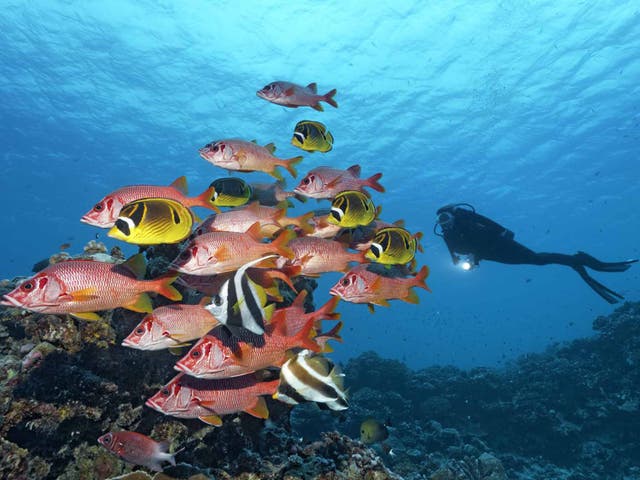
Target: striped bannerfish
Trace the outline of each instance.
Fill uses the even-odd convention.
[[[193,216],[189,209],[177,201],[166,198],[146,198],[126,204],[121,210],[113,226],[108,233],[108,236],[130,243],[141,245],[171,244],[180,242],[190,235],[193,224]]]
[[[211,304],[204,307],[210,312],[233,333],[239,329],[243,328],[257,335],[262,335],[264,331],[264,322],[270,320],[276,304],[266,305],[267,296],[264,288],[251,280],[247,274],[247,269],[267,259],[277,257],[277,255],[269,255],[247,263],[240,267],[233,276],[222,285],[218,294],[213,297]]]
[[[343,375],[338,367],[334,365],[327,359],[319,355],[315,355],[309,350],[301,350],[297,356],[289,360],[282,366],[280,374],[280,383],[277,391],[273,394],[273,398],[292,405],[308,401],[317,402],[321,408],[325,407],[332,410],[344,410],[348,408],[348,404],[343,382]]]

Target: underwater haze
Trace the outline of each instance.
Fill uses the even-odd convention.
[[[321,165],[343,168],[360,163],[364,178],[381,171],[386,193],[372,193],[385,221],[405,220],[408,230],[425,232],[417,264],[430,266],[429,291],[419,290],[419,306],[396,301],[372,314],[362,305],[338,304],[346,327],[333,358],[342,361],[369,349],[413,367],[450,363],[462,367],[494,365],[557,342],[590,335],[593,318],[614,311],[566,266],[501,265],[485,261],[469,272],[454,266],[442,239],[432,233],[438,207],[463,201],[515,232],[517,240],[535,250],[573,254],[580,249],[608,262],[640,257],[640,5],[633,1],[469,1],[291,2],[9,1],[0,9],[0,105],[2,157],[1,278],[31,275],[32,266],[69,242],[72,255],[97,236],[110,247],[121,243],[79,220],[101,197],[126,184],[167,184],[184,174],[194,195],[225,174],[200,158],[197,150],[211,140],[234,137],[275,144],[282,159],[301,153],[289,143],[296,122],[306,118],[326,123],[336,140],[332,152],[305,154],[297,179],[286,179],[291,190],[308,170]],[[258,99],[255,92],[274,79],[305,85],[316,81],[320,94],[336,87],[339,109],[288,109]],[[594,273],[594,278],[633,301],[640,299],[640,267],[621,273]],[[328,289],[341,277],[338,273],[323,276],[314,295],[317,306],[329,299]],[[312,200],[296,205],[290,216],[329,205]],[[264,173],[243,174],[248,181],[270,181]]]

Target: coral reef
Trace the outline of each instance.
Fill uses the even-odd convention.
[[[350,409],[342,412],[323,411],[313,404],[291,407],[268,398],[270,419],[266,422],[244,414],[226,417],[220,429],[195,420],[180,421],[144,407],[144,401],[172,376],[175,357],[168,351],[145,352],[121,347],[120,343],[143,316],[121,308],[104,314],[101,321],[85,322],[65,316],[35,314],[7,307],[0,312],[0,477],[10,479],[209,479],[234,479],[341,480],[354,479],[457,480],[639,478],[640,448],[633,425],[640,425],[640,304],[628,303],[609,316],[595,319],[596,336],[550,347],[545,353],[524,356],[502,369],[475,368],[467,371],[441,366],[412,371],[399,361],[382,359],[372,352],[350,360],[344,369],[350,391]],[[96,439],[108,430],[136,430],[158,440],[168,439],[179,463],[159,474],[150,474],[120,460],[96,444]],[[366,446],[358,441],[360,421],[368,417],[391,421],[390,436],[383,443]],[[162,271],[170,253],[158,248],[147,250],[150,271]],[[314,291],[315,281],[299,278],[295,288]],[[0,294],[10,291],[21,279],[0,281]],[[88,246],[85,255],[106,255],[106,250],[99,244]],[[294,293],[283,286],[284,305],[291,303]],[[305,308],[314,308],[310,294]]]

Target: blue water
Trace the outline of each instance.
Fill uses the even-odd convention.
[[[417,367],[441,362],[464,366],[496,364],[553,342],[589,335],[593,317],[613,310],[565,266],[508,266],[483,262],[479,269],[466,273],[452,265],[443,241],[431,233],[437,207],[462,200],[516,232],[516,238],[535,250],[573,253],[580,249],[611,262],[639,256],[640,210],[640,4],[631,1],[405,2],[382,2],[134,2],[8,1],[0,10],[0,138],[3,173],[0,178],[1,278],[30,274],[32,265],[70,241],[73,254],[97,234],[109,247],[118,243],[103,232],[79,222],[79,217],[108,192],[130,183],[167,184],[182,174],[188,177],[191,193],[200,193],[216,177],[227,175],[199,158],[197,149],[213,139],[236,137],[276,143],[281,158],[299,154],[289,143],[293,127],[301,119],[317,119],[328,125],[336,140],[331,153],[307,155],[300,168],[302,174],[319,164],[344,168],[359,162],[366,177],[380,171],[387,193],[373,195],[386,220],[405,219],[409,229],[426,233],[418,263],[430,265],[432,294],[421,290],[419,306],[395,302],[371,316],[363,305],[339,304],[345,321],[344,342],[333,357],[342,360],[369,348]],[[339,110],[286,109],[260,100],[254,92],[273,80],[317,83],[322,93],[336,87]],[[593,274],[598,280],[634,301],[640,298],[640,267],[621,274]],[[339,274],[323,277],[315,297],[322,303]],[[291,213],[323,206],[313,201]],[[269,180],[258,173],[244,176],[251,181]]]

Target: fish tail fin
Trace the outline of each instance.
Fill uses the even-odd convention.
[[[214,204],[214,200],[215,186],[211,186],[202,193],[196,197],[191,198],[188,206],[198,206],[206,208],[213,210],[217,213],[220,213],[222,211]]]
[[[296,347],[310,350],[314,352],[321,352],[323,348],[323,345],[320,345],[313,337],[315,337],[315,323],[316,323],[314,318],[309,318],[305,325],[301,328],[299,332],[295,334],[293,338]]]
[[[277,269],[273,269],[268,271],[267,276],[270,278],[272,282],[276,279],[278,279],[285,283],[288,286],[295,292],[297,291],[292,282],[289,276],[283,271]]]
[[[385,192],[385,188],[377,181],[382,177],[382,173],[377,173],[367,179],[365,185],[370,187],[375,190],[379,192]]]
[[[324,101],[329,104],[335,108],[338,108],[338,105],[334,98],[337,92],[337,89],[332,89],[332,90],[326,93],[323,97]]]
[[[336,313],[335,310],[341,298],[337,296],[332,296],[332,298],[316,311],[315,311],[313,316],[315,320],[323,319],[332,320],[338,320],[340,317],[340,313]]]
[[[322,353],[330,353],[334,350],[328,343],[329,340],[334,340],[343,343],[343,338],[339,334],[343,326],[343,322],[339,321],[332,329],[325,333],[322,333],[316,336],[315,340],[322,348]]]
[[[294,225],[297,227],[306,235],[313,233],[314,229],[310,222],[310,221],[314,216],[314,212],[309,212],[304,214],[297,217],[293,217],[289,219],[292,223]]]
[[[169,462],[173,466],[177,465],[174,456],[178,453],[184,449],[182,449],[174,453],[173,454],[169,453],[170,446],[170,442],[165,440],[158,442],[158,445],[156,454],[156,458],[161,461],[165,461]]]
[[[304,157],[302,156],[297,156],[295,157],[283,160],[282,166],[295,178],[297,177],[297,171],[295,167],[295,165],[296,165],[302,161]],[[279,178],[280,181],[283,181],[283,178]]]
[[[288,243],[297,236],[294,231],[285,229],[278,236],[278,237],[271,242],[271,250],[276,253],[287,258],[291,259],[295,257],[295,253],[288,247]]]
[[[417,274],[414,278],[412,282],[412,286],[419,287],[431,292],[431,290],[426,283],[426,279],[430,272],[428,266],[424,265]]]
[[[178,275],[168,275],[152,280],[153,284],[153,291],[165,297],[170,300],[177,301],[182,300],[182,295],[172,284],[178,277]]]

